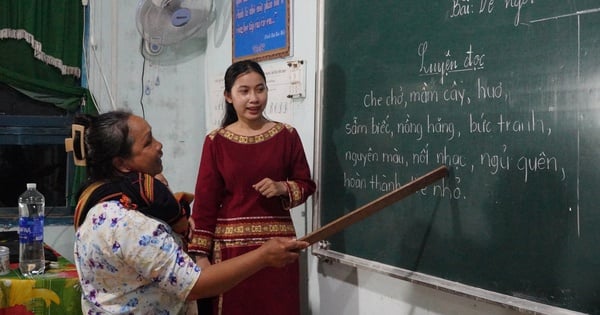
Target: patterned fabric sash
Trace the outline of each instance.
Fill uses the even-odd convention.
[[[77,229],[83,222],[87,214],[92,207],[101,202],[112,200],[120,201],[125,208],[139,211],[167,222],[172,227],[175,232],[186,235],[189,227],[187,220],[187,216],[189,216],[189,204],[194,197],[189,194],[179,193],[175,195],[164,185],[150,175],[142,173],[129,173],[122,180],[114,182],[95,182],[91,184],[84,190],[79,198],[75,211],[74,220],[74,228]]]

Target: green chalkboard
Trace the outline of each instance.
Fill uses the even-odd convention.
[[[451,175],[329,238],[330,250],[511,296],[579,312],[600,314],[600,90],[600,3],[596,0],[474,0],[367,1],[349,0],[328,0],[323,3],[320,85],[319,180],[318,214],[321,226],[444,164],[449,167]]]

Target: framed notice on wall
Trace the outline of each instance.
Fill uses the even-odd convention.
[[[232,0],[232,32],[233,62],[247,59],[260,60],[265,60],[283,57],[290,55],[290,0]]]

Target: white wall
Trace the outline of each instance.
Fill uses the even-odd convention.
[[[163,142],[165,174],[174,190],[193,191],[203,138],[207,131],[205,124],[205,109],[208,104],[208,80],[222,74],[231,61],[231,1],[215,0],[214,22],[208,30],[207,47],[204,53],[182,64],[168,66],[144,65],[139,49],[140,38],[135,25],[136,1],[104,1],[90,0],[93,11],[91,18],[93,46],[89,63],[89,87],[99,102],[101,111],[117,108],[128,108],[138,115],[143,113],[152,126],[155,137]],[[336,263],[321,263],[315,256],[307,254],[303,261],[307,289],[304,315],[369,314],[448,314],[515,314],[515,312],[502,307],[447,293],[387,276],[380,273]],[[298,128],[312,167],[314,151],[315,112],[319,106],[315,94],[317,53],[317,18],[318,4],[316,0],[292,0],[292,57],[264,62],[270,64],[299,59],[307,60],[307,98],[294,105],[289,123]],[[72,258],[73,228],[69,227],[47,227],[47,240],[64,255]],[[312,207],[310,203],[295,210],[293,215],[299,236],[304,235],[312,223]],[[154,81],[158,75],[160,85],[152,85],[151,93],[143,97],[143,110],[140,104],[143,83]]]
[[[108,1],[90,1],[91,10],[90,19],[90,41],[92,46],[89,50],[89,87],[98,101],[100,111],[105,111],[115,108],[126,108],[138,115],[145,115],[146,120],[153,126],[153,136],[163,143],[163,153],[164,173],[174,191],[193,191],[203,137],[206,133],[204,125],[205,106],[204,95],[206,73],[204,69],[205,59],[203,54],[199,53],[197,57],[179,64],[167,66],[145,62],[140,51],[141,37],[136,27],[136,19],[137,1]],[[198,51],[203,50],[199,44]],[[149,94],[144,93],[149,88]]]

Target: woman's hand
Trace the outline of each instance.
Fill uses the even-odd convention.
[[[267,266],[276,267],[282,267],[295,261],[299,256],[299,252],[309,246],[309,243],[286,238],[277,237],[269,240],[262,245],[258,250],[262,251],[261,255]]]
[[[286,183],[281,181],[274,181],[269,178],[265,178],[260,181],[252,186],[255,190],[265,197],[269,198],[277,196],[286,195],[288,194],[288,187]]]
[[[204,269],[211,265],[211,263],[207,256],[199,255],[197,256],[196,257],[196,263],[200,268]]]
[[[195,222],[191,216],[188,219],[189,228],[188,229],[188,234],[187,236],[188,240],[192,240],[193,236],[193,232],[195,228]]]
[[[204,266],[209,260],[205,257],[196,259],[198,265],[203,269],[192,290],[186,299],[193,300],[200,298],[215,296],[228,290],[243,280],[254,274],[258,271],[266,267],[282,267],[298,259],[301,250],[309,246],[308,242],[300,241],[290,238],[286,238],[276,237],[269,240],[256,249],[239,256],[234,257],[215,264]]]

